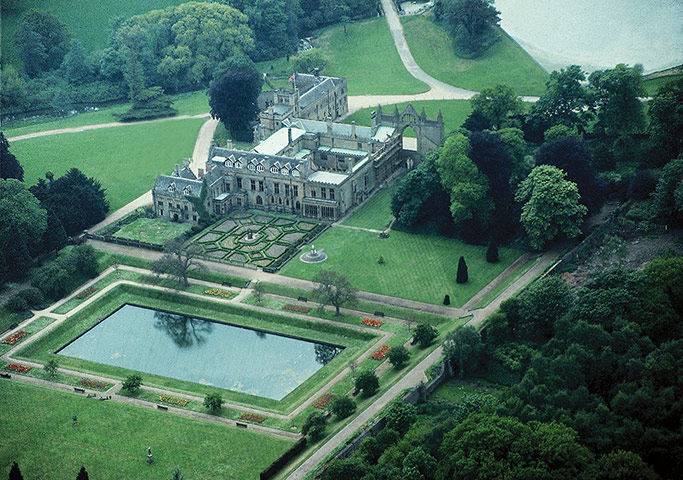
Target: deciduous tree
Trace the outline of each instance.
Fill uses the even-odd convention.
[[[417,419],[417,408],[413,405],[405,402],[401,399],[397,399],[392,402],[387,410],[385,417],[387,421],[386,427],[394,430],[398,432],[400,436],[404,436]]]
[[[203,268],[198,256],[202,253],[201,248],[194,244],[185,245],[185,238],[176,238],[168,242],[165,246],[165,254],[153,263],[152,270],[159,274],[168,274],[176,278],[180,288],[189,286],[188,275],[188,271],[192,268]]]
[[[521,221],[526,231],[532,248],[541,249],[549,241],[555,238],[561,233],[570,238],[578,236],[583,219],[588,210],[586,206],[580,204],[580,196],[576,184],[565,179],[566,174],[554,166],[546,165],[541,165],[534,168],[527,178],[520,185],[515,198],[522,206]]]
[[[312,412],[306,419],[302,427],[302,435],[308,435],[314,440],[321,438],[324,434],[327,424],[325,419],[321,414],[317,412]]]
[[[435,10],[435,15],[437,19],[445,23],[451,31],[455,41],[456,54],[466,58],[474,58],[480,56],[486,49],[499,38],[496,27],[500,21],[499,12],[493,6],[489,0],[441,0],[436,3]]]
[[[204,399],[203,405],[213,414],[217,414],[221,410],[223,401],[221,394],[217,392],[207,393]]]
[[[422,348],[428,347],[434,340],[438,336],[438,332],[435,328],[430,325],[426,324],[419,324],[415,329],[412,342],[418,344]]]
[[[624,64],[618,64],[614,69],[600,70],[594,71],[589,77],[589,83],[596,96],[597,114],[598,122],[597,127],[608,135],[616,136],[629,135],[642,132],[645,126],[645,119],[644,106],[638,98],[644,96],[645,92],[642,82],[642,76],[643,68],[641,64],[630,67]]]
[[[254,71],[229,71],[211,83],[209,91],[209,103],[212,117],[220,120],[227,128],[236,140],[251,141],[253,136],[250,124],[256,120],[258,112],[257,98],[260,92],[263,80],[261,75]]]
[[[335,308],[335,316],[340,316],[340,308],[345,305],[354,303],[356,300],[356,290],[346,278],[346,277],[336,272],[329,270],[320,270],[311,280],[319,285],[314,291],[313,294],[316,299],[323,307],[327,305],[333,305]]]
[[[675,82],[670,82],[659,89],[649,104],[649,111],[650,122],[649,129],[651,133],[652,148],[650,159],[653,166],[658,167],[675,158],[681,153],[683,146],[683,108],[683,78]]]
[[[379,387],[379,383],[377,375],[372,371],[368,370],[364,370],[357,375],[355,379],[355,389],[357,392],[361,392],[367,397],[372,396],[376,392]]]
[[[465,326],[456,330],[448,336],[444,344],[444,352],[446,357],[456,368],[460,377],[473,371],[478,366],[483,347],[481,336],[477,330],[471,326]]]
[[[142,384],[142,377],[137,374],[131,374],[125,378],[125,379],[122,383],[122,389],[123,389],[134,395],[139,391]]]
[[[355,412],[356,408],[356,403],[350,397],[344,396],[340,396],[335,398],[330,407],[330,410],[340,419],[346,418]]]
[[[23,61],[25,71],[30,77],[34,77],[46,71],[55,69],[59,67],[66,53],[69,49],[69,44],[71,37],[66,25],[62,22],[52,13],[31,8],[23,13],[18,27],[14,35],[14,40],[19,58]]]
[[[546,91],[532,107],[529,116],[529,121],[540,126],[542,130],[558,125],[578,128],[582,131],[586,124],[587,118],[590,113],[585,109],[591,102],[589,93],[583,83],[587,77],[579,65],[572,65],[552,72],[546,84]]]
[[[676,159],[670,162],[663,168],[655,191],[653,195],[654,201],[654,205],[659,215],[678,222],[683,222],[683,154]]]
[[[402,345],[393,347],[389,350],[388,355],[387,354],[390,363],[397,369],[403,368],[408,362],[410,358],[410,354],[406,347]]]
[[[495,85],[497,86],[484,88],[476,95],[472,98],[471,102],[473,110],[480,112],[494,131],[501,128],[514,127],[518,122],[512,118],[521,115],[523,111],[523,106],[522,102],[516,95],[510,86],[502,84]]]

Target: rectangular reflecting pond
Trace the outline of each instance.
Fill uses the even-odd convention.
[[[305,340],[127,304],[121,307],[103,320],[59,350],[58,354],[128,369],[227,389],[277,400],[282,399],[342,351],[344,347]]]

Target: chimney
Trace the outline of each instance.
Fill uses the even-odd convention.
[[[233,148],[232,144],[232,140],[230,139],[228,139],[226,144],[226,148],[228,149],[232,149]]]
[[[204,176],[204,169],[202,168],[198,168],[198,178],[203,178]]]
[[[352,139],[356,139],[356,125],[355,121],[352,121],[351,124],[351,135]]]
[[[315,67],[313,71],[314,77],[319,78],[320,72],[320,71],[319,67]]]
[[[292,128],[290,127],[288,127],[288,145],[291,145],[292,143]]]
[[[174,175],[176,176],[180,176],[180,168],[179,164],[175,164],[174,169]]]

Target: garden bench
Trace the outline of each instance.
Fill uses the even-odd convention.
[[[85,393],[85,390],[83,388],[75,387],[74,386],[74,391],[77,393]]]
[[[374,315],[379,317],[383,317],[385,316],[384,312],[380,311],[376,311],[375,310]]]
[[[243,423],[237,422],[236,421],[236,425],[237,427],[247,429],[248,427],[248,425]]]
[[[164,411],[168,411],[168,407],[166,406],[161,405],[157,405],[157,409]]]
[[[0,373],[0,378],[4,378],[9,379],[11,378],[11,374],[5,373]]]
[[[306,297],[300,296],[296,299],[299,301],[304,302],[308,302],[308,298]]]

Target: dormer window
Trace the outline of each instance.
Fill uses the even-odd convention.
[[[183,191],[184,195],[190,195],[190,190],[189,186],[186,186]]]
[[[234,168],[240,169],[242,168],[242,164],[240,160],[239,160],[234,163]]]
[[[232,168],[233,166],[233,162],[229,159],[225,161],[224,164],[225,167]]]
[[[256,170],[255,169],[255,165],[252,163],[251,163],[248,165],[248,169],[252,171]]]
[[[289,175],[289,170],[287,168],[283,168],[280,173],[283,175]]]
[[[277,166],[273,166],[270,168],[270,172],[274,174],[280,173],[278,172],[278,168]]]
[[[292,176],[297,177],[301,176],[300,175],[300,173],[296,168],[296,166],[292,171]]]
[[[168,189],[168,191],[172,193],[173,192],[175,191],[175,185],[172,183],[173,184],[169,184]]]
[[[265,169],[263,165],[262,164],[258,164],[256,168],[256,169],[258,172],[262,172],[266,170]]]

